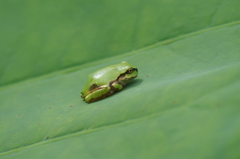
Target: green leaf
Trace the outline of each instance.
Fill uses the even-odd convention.
[[[0,157],[4,159],[17,158],[115,158],[144,158],[184,158],[192,158],[196,159],[209,158],[240,158],[240,112],[240,100],[239,96],[240,86],[240,3],[236,0],[222,1],[218,0],[172,1],[157,0],[143,1],[132,0],[112,1],[108,0],[94,1],[75,0],[70,2],[62,1],[0,1],[1,36],[0,41],[0,86]],[[139,68],[139,75],[137,79],[130,83],[126,89],[112,96],[90,104],[85,103],[80,97],[80,92],[89,74],[100,68],[126,60]]]

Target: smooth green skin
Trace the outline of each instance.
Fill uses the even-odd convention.
[[[128,69],[133,68],[135,69],[136,67],[132,65],[125,61],[123,61],[123,62],[103,68],[93,73],[88,76],[88,79],[81,93],[81,97],[87,102],[90,102],[92,99],[99,98],[102,96],[104,96],[109,93],[112,94],[116,92],[116,90],[120,91],[124,88],[126,84],[136,78],[138,74],[138,70],[134,70],[131,74],[125,74]],[[92,91],[90,91],[92,85],[97,85],[96,89]],[[124,73],[125,75],[121,80],[117,78]]]

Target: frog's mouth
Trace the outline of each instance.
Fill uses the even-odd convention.
[[[136,78],[138,76],[133,76],[129,78],[124,78],[128,81],[130,81]]]

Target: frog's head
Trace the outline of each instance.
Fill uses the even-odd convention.
[[[138,69],[134,66],[133,66],[128,63],[124,61],[120,64],[124,65],[124,73],[123,73],[118,77],[118,81],[124,85],[131,81],[138,76]]]

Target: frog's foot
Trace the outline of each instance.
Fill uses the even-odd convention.
[[[107,97],[115,93],[113,90],[111,90],[110,86],[106,85],[105,86],[101,86],[97,88],[96,88],[93,90],[91,90],[91,93],[85,97],[85,101],[89,103],[94,102]]]

